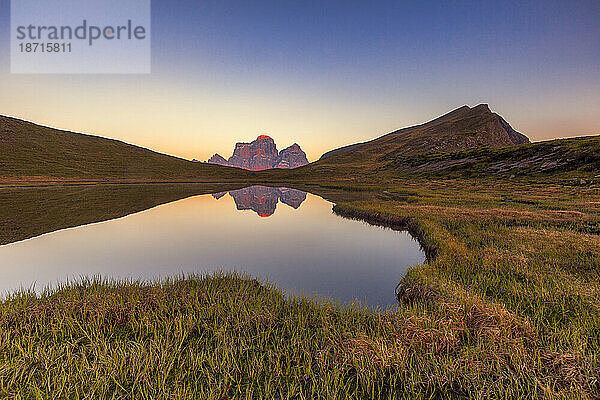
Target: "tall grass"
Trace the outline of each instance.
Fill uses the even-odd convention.
[[[468,351],[469,357],[463,362],[472,366],[482,362],[479,379],[487,385],[499,384],[504,387],[494,395],[540,398],[598,398],[600,393],[600,239],[594,227],[599,223],[598,192],[581,192],[567,197],[563,188],[545,189],[543,206],[531,199],[540,195],[541,190],[512,188],[512,193],[527,199],[517,204],[504,205],[500,190],[491,188],[458,201],[467,191],[458,190],[456,183],[452,188],[441,189],[432,194],[419,196],[417,204],[388,201],[355,201],[336,205],[335,210],[338,214],[361,218],[372,223],[397,224],[417,233],[418,237],[437,249],[436,256],[424,264],[410,270],[399,286],[398,299],[412,309],[414,317],[447,321],[451,341],[458,341],[460,351]],[[470,388],[463,393],[468,397],[479,397],[481,393]],[[472,371],[460,371],[462,378],[473,379]],[[527,381],[527,393],[513,392]],[[419,304],[424,307],[415,313],[414,304]],[[489,367],[493,363],[498,370]]]
[[[334,399],[451,398],[595,399],[600,397],[600,221],[600,193],[587,188],[531,183],[446,180],[438,181],[404,180],[384,186],[387,193],[410,193],[414,202],[397,201],[379,192],[362,193],[357,201],[347,194],[328,189],[321,195],[336,203],[337,213],[398,228],[407,228],[434,251],[424,264],[411,269],[398,287],[399,307],[386,313],[303,298],[287,298],[277,288],[243,276],[222,274],[174,279],[153,283],[88,280],[47,291],[40,296],[25,292],[14,294],[0,303],[0,397],[20,399],[39,398],[154,398],[251,399],[275,398]]]
[[[427,350],[427,342],[434,338],[421,338],[418,326],[422,323],[401,312],[380,314],[354,306],[341,307],[335,304],[302,298],[287,298],[274,288],[247,277],[219,274],[210,276],[174,279],[156,283],[86,280],[46,292],[38,297],[32,293],[20,292],[5,300],[0,307],[0,396],[19,399],[40,398],[245,398],[394,398],[400,393],[411,393],[418,397],[433,393],[452,395],[462,384],[450,376],[447,369],[423,361],[435,359]]]

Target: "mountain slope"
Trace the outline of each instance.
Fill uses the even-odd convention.
[[[600,137],[574,138],[531,143],[527,137],[517,132],[500,116],[490,111],[487,105],[483,104],[472,108],[464,106],[427,123],[399,130],[370,141],[344,147],[325,153],[320,160],[293,171],[272,171],[260,177],[267,179],[315,181],[319,180],[370,181],[402,176],[470,177],[481,176],[500,176],[509,177],[513,175],[552,174],[569,175],[596,179],[600,168]]]
[[[392,171],[396,173],[409,173],[413,176],[419,174],[431,176],[462,177],[471,177],[491,175],[508,176],[543,174],[566,174],[578,171],[577,175],[598,178],[600,169],[600,136],[595,136],[564,139],[558,139],[536,143],[495,148],[488,147],[477,149],[460,150],[451,152],[434,152],[412,156],[406,156],[399,152],[393,152],[386,155],[386,163],[380,167],[380,171]]]
[[[325,153],[320,160],[327,159],[328,162],[342,162],[352,160],[355,156],[364,157],[372,157],[381,156],[392,151],[401,151],[405,154],[415,154],[434,151],[446,151],[487,147],[498,147],[518,144],[529,143],[529,139],[516,131],[501,117],[490,110],[487,104],[481,104],[472,108],[464,106],[424,124],[398,130],[368,142],[351,145]]]
[[[242,179],[248,176],[248,172],[232,168],[193,162],[149,150],[144,148],[119,141],[95,136],[64,131],[38,125],[14,118],[0,116],[0,178],[14,178],[23,180],[36,179],[129,180],[169,180],[178,179],[189,180]]]

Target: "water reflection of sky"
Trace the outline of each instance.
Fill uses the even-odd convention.
[[[184,273],[204,273],[219,270],[244,272],[272,282],[289,293],[321,296],[348,303],[357,300],[370,305],[385,307],[394,304],[394,288],[409,266],[423,262],[424,256],[417,243],[407,233],[388,230],[341,218],[331,213],[331,203],[311,194],[287,192],[281,189],[234,190],[227,196],[202,195],[167,204],[119,219],[60,231],[0,247],[1,273],[0,291],[4,292],[34,285],[38,290],[47,285],[83,276],[100,275],[106,277],[152,279]],[[261,209],[263,203],[271,207],[275,198],[276,211]],[[269,214],[267,219],[256,215]]]

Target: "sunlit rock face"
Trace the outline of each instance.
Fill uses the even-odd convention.
[[[225,165],[256,171],[275,168],[296,168],[300,166],[308,164],[307,156],[297,143],[279,152],[274,141],[270,136],[264,135],[259,135],[257,139],[249,143],[237,143],[232,156],[227,160],[216,153],[207,163]]]
[[[294,143],[293,145],[281,151],[278,156],[275,162],[274,168],[288,168],[290,169],[299,167],[308,164],[308,160],[305,153],[298,144]]]
[[[228,165],[254,171],[263,170],[272,168],[278,155],[279,154],[274,141],[270,136],[262,135],[255,140],[249,143],[237,143],[235,147],[233,155],[228,159]]]
[[[305,192],[284,187],[280,188],[276,188],[261,186],[253,186],[246,188],[228,192],[233,197],[237,210],[251,210],[255,212],[261,217],[268,217],[274,214],[279,201],[297,210],[306,199],[307,195]],[[218,200],[225,194],[222,192],[220,193],[214,193],[213,197]]]

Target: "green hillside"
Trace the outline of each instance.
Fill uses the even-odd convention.
[[[76,180],[133,180],[137,181],[162,180],[204,180],[243,179],[249,175],[245,170],[193,162],[159,153],[137,146],[111,139],[59,130],[8,117],[0,116],[0,178],[30,179],[36,177]]]

